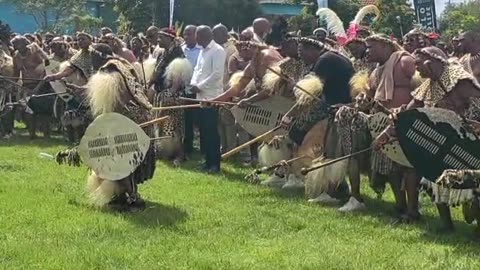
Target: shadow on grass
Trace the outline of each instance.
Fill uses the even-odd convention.
[[[52,147],[62,146],[66,147],[74,146],[66,142],[64,138],[59,136],[53,136],[48,139],[43,138],[45,137],[40,136],[33,140],[29,138],[28,134],[15,134],[14,136],[8,139],[0,139],[0,146],[35,146],[43,148]]]
[[[474,232],[475,227],[473,225],[469,225],[462,221],[453,221],[456,229],[455,232],[450,233],[446,233],[441,230],[442,226],[442,222],[437,214],[423,213],[420,222],[409,224],[392,224],[398,217],[398,213],[396,212],[394,203],[379,199],[375,199],[364,195],[364,201],[367,206],[367,210],[357,213],[349,214],[359,216],[366,215],[388,226],[397,227],[413,227],[423,231],[420,238],[416,237],[411,239],[412,243],[420,241],[439,243],[445,245],[456,247],[454,250],[464,255],[470,252],[472,253],[468,256],[478,256],[478,249],[480,246],[480,236]]]
[[[147,201],[146,204],[146,209],[140,212],[134,213],[124,213],[121,215],[134,224],[143,227],[151,228],[156,227],[175,227],[179,223],[184,222],[188,217],[187,212],[177,207],[168,205],[164,205],[159,203]]]

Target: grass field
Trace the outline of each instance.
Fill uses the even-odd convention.
[[[41,139],[31,142],[23,136],[0,142],[0,269],[423,269],[480,269],[480,244],[474,237],[473,228],[462,223],[458,209],[455,213],[457,232],[444,237],[434,232],[438,224],[436,212],[427,198],[422,198],[424,218],[420,225],[391,226],[393,211],[391,191],[387,191],[385,198],[381,201],[374,199],[374,193],[364,185],[369,211],[356,214],[339,214],[335,208],[310,205],[301,197],[291,197],[243,182],[243,176],[246,171],[229,164],[224,164],[222,176],[207,176],[196,171],[197,162],[192,162],[180,169],[172,168],[163,163],[159,163],[155,178],[139,188],[149,206],[144,212],[133,214],[121,214],[95,210],[88,205],[84,191],[87,169],[55,165],[53,161],[39,158],[39,152],[54,153],[67,147],[60,139],[45,141]]]

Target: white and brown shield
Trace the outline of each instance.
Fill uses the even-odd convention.
[[[124,178],[134,172],[144,159],[147,152],[150,146],[150,138],[142,129],[138,124],[123,115],[115,113],[107,113],[99,116],[88,127],[78,147],[78,152],[85,164],[96,173],[97,176],[106,180],[116,181]]]
[[[241,108],[235,105],[231,110],[232,113],[239,125],[247,131],[251,135],[257,137],[271,130],[280,125],[283,117],[292,107],[295,103],[294,101],[280,96],[273,96],[264,100],[263,100],[245,108]],[[289,131],[285,129],[279,129],[275,135],[283,135]]]
[[[403,152],[398,141],[394,141],[387,144],[382,148],[382,152],[389,158],[395,162],[401,165],[411,168],[412,166],[411,164]],[[380,135],[382,131],[383,131],[388,127],[389,123],[389,119],[387,114],[383,113],[377,113],[368,117],[368,125],[372,138],[375,138]]]

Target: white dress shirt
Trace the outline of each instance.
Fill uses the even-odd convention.
[[[191,83],[192,86],[196,86],[201,90],[197,95],[197,99],[212,99],[223,93],[223,81],[226,57],[226,54],[222,46],[219,45],[212,40],[207,47],[202,49],[199,55],[194,71]]]

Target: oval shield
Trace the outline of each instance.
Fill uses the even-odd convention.
[[[461,117],[452,111],[438,108],[418,108],[420,109],[409,110],[398,114],[398,120],[395,124],[396,132],[401,146],[406,156],[411,163],[420,174],[427,179],[434,181],[440,177],[444,171],[449,169],[460,170],[473,170],[480,169],[480,142],[477,136],[471,132]]]
[[[283,117],[292,107],[295,103],[294,101],[280,96],[273,96],[269,98],[258,102],[245,108],[241,108],[237,106],[232,107],[231,111],[237,123],[251,135],[257,137],[271,130],[280,125]],[[277,131],[276,135],[284,135],[289,131],[282,128]]]
[[[60,98],[66,102],[70,101],[73,97],[74,96],[68,93],[64,93],[67,92],[67,88],[65,85],[63,81],[51,81],[50,84],[53,89],[58,95]],[[45,67],[46,74],[49,75],[55,74],[55,73],[59,72],[61,63],[55,60],[50,60],[50,64],[49,65]]]
[[[382,152],[389,158],[400,165],[405,166],[411,168],[413,167],[405,155],[398,141],[394,141],[387,144],[382,148]],[[382,131],[383,131],[388,127],[389,123],[389,119],[387,114],[383,113],[377,113],[368,117],[368,125],[372,138],[375,138],[380,135]]]
[[[116,113],[108,113],[99,116],[90,124],[81,140],[80,144],[78,147],[78,152],[84,163],[97,174],[100,178],[113,181],[121,180],[134,172],[144,159],[147,152],[150,146],[150,138],[139,126],[139,125],[123,115]]]

